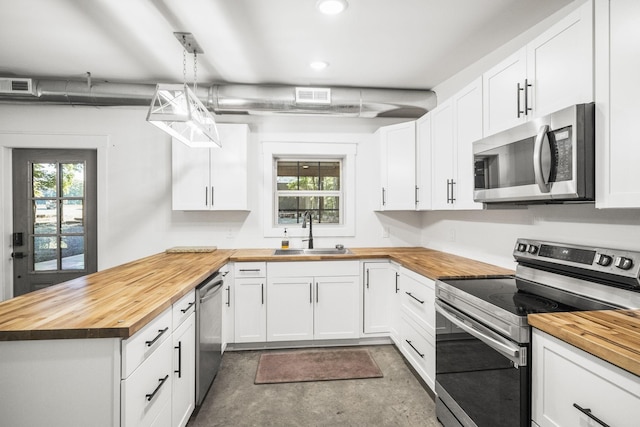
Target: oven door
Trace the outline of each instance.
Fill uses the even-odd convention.
[[[445,427],[458,426],[501,427],[530,426],[530,386],[529,353],[528,344],[518,344],[506,338],[456,309],[437,299],[436,304],[437,319],[436,344],[436,410],[438,418]]]

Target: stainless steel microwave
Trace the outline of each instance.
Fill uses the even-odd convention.
[[[478,202],[491,203],[548,203],[574,201],[579,202],[593,201],[595,189],[595,164],[594,155],[595,111],[593,103],[575,105],[480,140],[473,143],[475,177],[474,200]]]

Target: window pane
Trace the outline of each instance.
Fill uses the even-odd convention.
[[[32,197],[57,197],[57,168],[55,163],[34,163],[32,166],[33,186],[32,191]]]
[[[62,181],[61,185],[63,197],[84,197],[84,183],[85,179],[84,172],[84,163],[66,163],[62,165]]]
[[[331,191],[336,191],[340,190],[340,162],[323,162],[319,164],[320,190]]]
[[[298,190],[298,162],[284,161],[277,161],[277,190]]]
[[[302,216],[304,212],[310,211],[314,223],[340,223],[339,196],[312,196],[286,197],[280,196],[278,199],[278,224],[294,224],[303,222]]]
[[[63,236],[61,239],[61,266],[62,270],[80,270],[84,269],[85,262],[84,251],[85,253],[84,242],[84,236]]]
[[[57,237],[36,237],[33,238],[34,257],[33,255],[34,265],[34,271],[40,271],[57,270]]]
[[[76,233],[80,234],[84,232],[83,213],[83,200],[62,200],[62,214],[61,233]]]
[[[33,229],[33,234],[53,234],[57,233],[57,201],[48,199],[37,199],[33,201],[34,220]]]

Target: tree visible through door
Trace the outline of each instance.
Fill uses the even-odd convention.
[[[14,229],[13,240],[14,297],[22,294],[97,271],[96,154],[95,150],[50,150],[14,149],[13,154],[13,215]]]

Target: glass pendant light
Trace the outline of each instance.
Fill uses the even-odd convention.
[[[190,33],[174,33],[184,46],[183,55],[183,62],[184,84],[157,84],[147,116],[147,121],[151,123],[190,147],[218,147],[222,146],[213,115],[196,96],[197,88],[197,54],[202,52]],[[188,49],[194,56],[194,90],[190,89],[186,82],[186,55]]]

